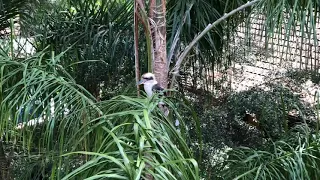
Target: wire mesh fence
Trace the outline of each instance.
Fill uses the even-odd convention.
[[[13,51],[15,57],[20,58],[26,57],[31,55],[35,53],[34,41],[34,37],[26,37],[21,34],[21,28],[19,20],[19,16],[17,16],[17,17],[9,21],[12,21],[11,26],[4,29],[0,30],[0,51],[11,56],[11,51]],[[7,48],[10,47],[9,49]]]
[[[294,23],[294,26],[289,27],[285,24],[290,20],[290,17],[286,17],[280,29],[270,34],[266,34],[267,29],[272,29],[265,22],[265,17],[261,15],[252,15],[250,24],[242,23],[237,30],[237,36],[239,45],[252,47],[258,60],[278,66],[289,68],[296,68],[308,70],[319,70],[319,60],[320,48],[318,42],[320,38],[320,23],[319,25],[320,18],[316,18],[316,27],[314,30],[311,25],[312,23],[310,18],[304,23]],[[245,52],[249,54],[251,50]]]
[[[313,21],[309,15],[306,20],[299,23],[292,23],[292,27],[287,25],[290,20],[290,17],[284,17],[284,21],[276,31],[270,31],[270,29],[274,27],[269,27],[265,16],[258,14],[254,14],[250,16],[250,23],[244,22],[238,26],[232,47],[230,48],[237,56],[233,65],[237,69],[241,69],[241,75],[237,74],[247,81],[234,81],[232,89],[247,89],[254,86],[258,86],[267,79],[275,78],[289,71],[311,71],[315,73],[319,73],[319,67],[320,47],[318,42],[320,38],[320,17]],[[310,25],[315,22],[315,29]],[[241,88],[240,86],[245,86],[245,88]]]

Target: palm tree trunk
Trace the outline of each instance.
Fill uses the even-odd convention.
[[[154,0],[150,2],[150,10],[149,15],[151,19],[152,36],[153,40],[154,51],[153,70],[154,73],[159,83],[163,88],[167,88],[168,82],[168,70],[167,61],[166,40],[166,1],[164,0]]]
[[[134,3],[134,42],[135,60],[135,73],[136,81],[137,83],[140,79],[140,72],[139,57],[138,52],[139,54],[138,48],[139,40],[139,36],[138,31],[139,33],[138,20],[138,5],[136,1]],[[137,96],[140,96],[140,89],[138,83],[137,86]]]

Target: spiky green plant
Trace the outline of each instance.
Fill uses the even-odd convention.
[[[53,55],[46,55],[43,51],[33,56],[18,61],[6,55],[0,56],[0,102],[0,116],[1,120],[0,133],[4,134],[5,150],[11,153],[10,158],[13,163],[13,176],[19,179],[27,179],[34,178],[36,174],[55,179],[101,179],[105,178],[126,179],[139,179],[148,174],[153,175],[155,179],[199,179],[197,162],[192,158],[192,154],[185,141],[173,125],[172,119],[164,116],[158,107],[160,99],[156,97],[151,99],[122,96],[118,96],[106,101],[96,102],[96,98],[76,82],[59,62],[63,54]],[[180,117],[174,103],[167,101],[168,105],[175,117]],[[31,119],[36,120],[44,120],[37,125],[29,125]],[[17,128],[17,124],[22,122],[23,128]]]
[[[118,93],[113,93],[122,88],[133,79],[133,51],[133,39],[132,32],[133,16],[132,12],[133,4],[131,1],[101,1],[91,0],[89,1],[63,1],[39,3],[36,8],[30,6],[28,10],[31,17],[23,20],[22,25],[22,30],[24,34],[29,34],[34,35],[35,40],[35,44],[37,51],[41,51],[47,47],[48,52],[52,50],[58,53],[64,52],[65,55],[61,59],[61,63],[74,78],[78,84],[82,85],[97,98],[100,90],[100,85],[104,84],[106,89],[109,91],[108,97]]]
[[[319,179],[319,172],[320,158],[319,160],[320,144],[318,134],[312,132],[306,127],[299,127],[295,129],[284,139],[258,149],[240,148],[230,151],[228,160],[224,163],[223,169],[219,175],[221,179],[311,179]]]

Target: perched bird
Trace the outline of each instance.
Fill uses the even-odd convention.
[[[153,92],[161,92],[165,89],[161,87],[156,80],[155,75],[152,73],[148,72],[148,73],[143,74],[140,81],[138,82],[138,86],[139,85],[143,84],[144,85],[144,89],[147,94],[148,97],[151,97],[153,94]]]
[[[156,92],[162,93],[164,90],[165,89],[161,87],[156,80],[155,75],[152,73],[148,72],[148,73],[143,74],[140,81],[136,84],[140,85],[142,84],[144,85],[144,89],[148,97],[152,97],[153,93]],[[168,108],[166,107],[162,101],[160,103],[159,101],[159,106],[163,111],[166,116],[168,116],[169,112]]]

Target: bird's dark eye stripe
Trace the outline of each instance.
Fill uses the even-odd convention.
[[[150,78],[144,78],[142,79],[149,80],[153,80],[153,77],[148,77]]]

